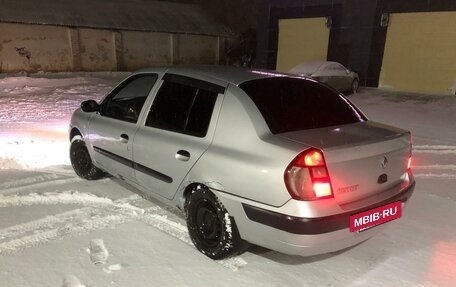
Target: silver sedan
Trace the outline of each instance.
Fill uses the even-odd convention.
[[[309,62],[305,62],[298,65],[291,69],[288,73],[296,74],[302,76],[309,77],[315,79],[332,87],[339,91],[343,92],[347,92],[356,93],[359,87],[359,79],[358,74],[348,69],[341,64],[336,62],[326,61],[311,61]]]
[[[392,221],[401,217],[403,208],[413,192],[415,182],[410,168],[411,154],[410,132],[368,120],[362,112],[342,95],[314,80],[263,70],[249,70],[225,67],[204,67],[178,67],[146,69],[134,73],[119,84],[99,103],[93,100],[85,101],[72,117],[70,127],[70,156],[73,168],[80,177],[90,180],[99,179],[108,173],[143,191],[166,204],[180,209],[186,218],[189,234],[197,249],[213,259],[223,258],[242,251],[250,243],[289,254],[308,256],[340,250],[357,244],[373,236]]]

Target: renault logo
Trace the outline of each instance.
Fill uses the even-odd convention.
[[[388,160],[386,156],[385,155],[381,161],[381,165],[384,170],[387,166]]]

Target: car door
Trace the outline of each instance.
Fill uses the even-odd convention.
[[[337,70],[335,65],[331,63],[332,64],[327,65],[325,69],[326,69],[326,73],[328,76],[328,80],[327,84],[337,90],[339,90],[341,86],[341,76],[342,76],[338,70]]]
[[[133,148],[137,183],[149,190],[167,199],[172,199],[182,181],[195,163],[208,148],[212,140],[225,88],[225,86],[174,74],[166,74],[163,78],[163,82],[154,99],[144,125],[139,128],[134,139]]]
[[[89,125],[89,141],[92,145],[94,161],[100,165],[111,174],[125,179],[134,180],[134,174],[132,156],[132,147],[134,135],[138,127],[137,123],[141,113],[143,105],[158,77],[156,74],[137,74],[127,79],[111,92],[103,101],[100,106],[100,112],[97,112],[92,118]]]
[[[338,81],[337,77],[334,73],[333,67],[331,63],[326,63],[321,66],[315,74],[320,82],[324,83],[332,87],[333,88],[337,89],[338,84],[337,81]]]
[[[347,68],[346,69],[343,65],[336,63],[334,65],[335,72],[336,70],[337,75],[339,75],[338,86],[338,90],[341,91],[346,91],[350,89],[351,87],[351,81],[350,76],[349,78],[350,73]]]

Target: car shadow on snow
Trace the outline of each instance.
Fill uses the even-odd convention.
[[[113,181],[134,194],[138,195],[139,196],[143,199],[152,204],[157,206],[161,209],[165,210],[173,215],[185,220],[185,216],[184,211],[177,208],[165,204],[156,199],[152,194],[148,194],[147,192],[144,192],[132,186],[120,179],[114,176],[108,174],[109,179]]]
[[[334,252],[324,254],[309,256],[289,255],[258,246],[252,245],[245,251],[256,255],[273,261],[282,264],[291,265],[295,265],[310,264],[316,262],[327,260],[343,254],[350,250],[365,242],[361,242],[356,245]]]

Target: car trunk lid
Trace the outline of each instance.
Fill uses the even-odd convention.
[[[331,182],[334,197],[339,204],[344,204],[360,200],[387,190],[403,182],[411,149],[410,142],[410,132],[371,121],[339,126],[283,133],[278,136],[322,150],[324,155]]]

